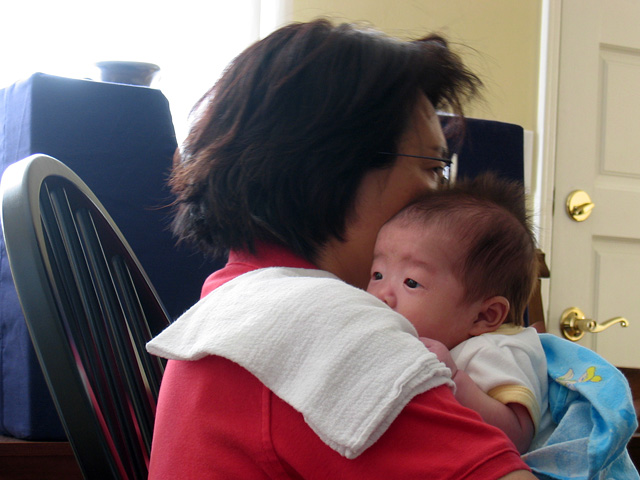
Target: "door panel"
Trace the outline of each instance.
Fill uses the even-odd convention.
[[[595,268],[597,282],[593,294],[594,302],[591,311],[595,312],[595,318],[602,321],[618,316],[622,312],[631,312],[637,309],[637,298],[640,285],[640,242],[608,238],[595,238],[593,243]],[[638,352],[637,336],[632,334],[636,329],[634,323],[631,319],[629,327],[625,328],[614,325],[603,332],[590,336],[593,343],[593,348],[615,365],[624,366],[629,363],[628,352]],[[621,278],[626,280],[620,283]]]

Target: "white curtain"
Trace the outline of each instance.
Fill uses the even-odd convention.
[[[287,0],[103,0],[10,0],[0,2],[0,46],[0,89],[38,72],[69,77],[99,79],[99,73],[94,64],[99,61],[112,60],[136,61],[154,63],[162,68],[152,87],[161,89],[170,102],[176,132],[179,142],[186,133],[187,116],[194,103],[216,80],[228,62],[246,47],[287,20],[288,14]]]

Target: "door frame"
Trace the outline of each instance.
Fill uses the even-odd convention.
[[[540,44],[540,63],[539,67],[536,149],[534,168],[532,174],[533,220],[537,235],[538,245],[546,255],[546,261],[553,276],[552,258],[553,212],[554,203],[557,123],[559,74],[560,68],[561,18],[563,0],[542,0]],[[555,325],[550,328],[549,307],[549,280],[542,280],[542,295],[544,316],[548,330],[556,332]]]

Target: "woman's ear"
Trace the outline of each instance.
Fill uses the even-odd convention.
[[[503,324],[507,317],[510,307],[509,301],[504,296],[495,296],[487,299],[481,304],[476,318],[470,332],[473,337],[485,333],[493,332]]]

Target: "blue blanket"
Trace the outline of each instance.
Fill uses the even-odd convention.
[[[522,457],[540,479],[640,479],[625,447],[638,426],[628,382],[620,371],[594,352],[579,345],[550,334],[541,334],[540,338],[547,357],[550,407],[553,419],[557,426],[550,437],[534,443],[533,448]]]

